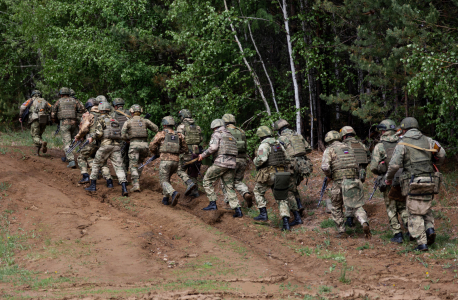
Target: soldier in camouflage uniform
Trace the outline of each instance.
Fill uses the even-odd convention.
[[[177,132],[181,133],[184,137],[190,153],[180,155],[180,159],[177,174],[187,186],[185,193],[185,195],[195,198],[199,197],[196,173],[200,172],[201,163],[195,163],[189,166],[183,165],[187,162],[198,157],[201,152],[201,148],[200,144],[202,143],[203,139],[200,126],[197,125],[192,117],[191,112],[187,109],[183,109],[178,113],[182,123],[177,127]]]
[[[92,143],[94,139],[101,140],[101,146],[97,151],[94,160],[90,177],[91,185],[84,190],[91,191],[96,191],[96,182],[101,166],[105,165],[108,159],[110,159],[116,173],[118,180],[121,184],[122,188],[122,196],[127,196],[128,192],[126,186],[127,182],[125,173],[122,167],[122,160],[120,150],[120,145],[122,140],[121,133],[121,129],[117,120],[108,115],[110,108],[110,104],[106,102],[101,102],[98,107],[101,115],[97,118],[95,132],[87,135],[89,143]]]
[[[142,170],[143,169],[138,170],[139,164],[141,165],[149,153],[149,149],[147,141],[148,135],[148,129],[154,132],[158,132],[158,126],[149,120],[140,116],[143,111],[142,106],[135,104],[130,109],[130,113],[133,117],[125,122],[122,128],[121,135],[124,140],[129,140],[129,149],[128,153],[129,169],[130,169],[133,186],[130,192],[141,192],[139,182]]]
[[[163,197],[162,204],[174,206],[177,204],[181,194],[175,190],[170,183],[170,179],[173,174],[177,172],[179,161],[179,155],[188,152],[188,147],[182,134],[175,131],[173,128],[175,125],[174,117],[168,116],[163,118],[161,123],[163,126],[164,130],[156,134],[153,140],[150,144],[150,150],[154,155],[158,155],[160,153],[161,162],[159,168],[159,178],[163,191]],[[169,202],[171,196],[171,204]]]
[[[74,99],[78,102],[79,102],[80,105],[84,107],[84,105],[76,96],[76,94],[74,90],[72,89],[70,89],[70,97]],[[79,120],[80,122],[83,113],[84,113],[86,112],[81,112],[77,114],[77,122],[79,126]]]
[[[60,123],[60,132],[64,147],[64,151],[67,152],[72,141],[74,136],[78,133],[78,116],[82,116],[85,110],[81,103],[73,98],[70,97],[70,89],[64,87],[59,90],[60,98],[56,102],[52,108],[51,119],[52,117],[53,122],[57,122],[58,119]],[[69,168],[75,168],[76,166],[73,152],[69,152],[66,156],[62,158],[62,161],[67,161],[70,163],[66,166]]]
[[[368,151],[364,144],[356,139],[356,134],[354,130],[351,126],[344,126],[340,131],[342,142],[353,149],[358,166],[359,172],[359,177],[362,183],[364,183],[366,178],[366,168],[370,161],[370,151]],[[354,210],[345,208],[346,224],[347,226],[352,227],[354,226],[353,220],[354,216],[353,214]]]
[[[381,122],[376,128],[381,132],[380,142],[374,148],[372,155],[372,159],[370,164],[370,168],[372,172],[380,177],[384,177],[396,146],[398,142],[399,138],[396,134],[396,126],[394,121],[388,119]],[[403,237],[400,223],[398,219],[398,213],[407,228],[409,214],[408,214],[405,203],[405,197],[401,197],[404,199],[394,199],[389,195],[391,189],[396,188],[400,189],[399,175],[397,176],[393,185],[393,187],[385,186],[384,181],[380,183],[380,190],[382,191],[391,229],[393,233],[393,237],[390,242],[403,243]],[[376,179],[380,181],[380,178]]]
[[[243,215],[234,188],[234,181],[236,165],[236,160],[238,152],[236,139],[234,137],[226,127],[224,121],[221,119],[216,119],[212,121],[210,128],[214,131],[211,138],[208,149],[199,155],[199,161],[212,154],[215,157],[213,165],[207,170],[203,181],[203,185],[210,203],[202,210],[216,210],[217,208],[216,202],[217,198],[212,184],[220,178],[225,187],[225,195],[229,200],[229,205],[235,212],[233,216],[241,218]]]
[[[120,125],[122,129],[126,121],[132,118],[132,115],[130,111],[124,108],[125,101],[121,98],[115,98],[112,103],[113,105],[114,110],[112,114],[115,118],[120,124]],[[125,171],[126,175],[128,173],[129,165],[129,155],[128,157],[129,149],[129,144],[127,140],[122,146],[122,150],[123,160],[123,167]]]
[[[234,186],[235,190],[239,192],[245,200],[249,208],[252,207],[253,201],[253,194],[249,190],[247,186],[243,181],[246,169],[248,165],[247,150],[247,145],[246,134],[242,129],[235,126],[235,117],[231,114],[225,114],[222,118],[226,125],[227,130],[233,135],[236,140],[237,144],[237,148],[238,152],[236,160],[236,167],[234,181]],[[226,196],[224,184],[221,183],[222,190],[225,195],[224,201],[227,203],[230,202]]]
[[[38,90],[34,90],[32,93],[32,98],[23,103],[20,108],[21,117],[27,107],[29,107],[28,123],[30,124],[31,128],[31,134],[34,144],[37,148],[37,155],[39,155],[40,149],[43,148],[43,153],[47,153],[47,142],[42,140],[42,135],[44,132],[48,123],[48,120],[51,109],[52,106],[45,99],[41,98],[41,92]],[[20,117],[19,121],[22,123],[23,121]]]
[[[297,216],[298,213],[302,214],[304,209],[297,187],[301,183],[304,178],[309,176],[313,171],[313,165],[306,155],[307,153],[311,153],[312,149],[307,141],[305,141],[304,137],[296,132],[290,129],[290,125],[285,119],[281,119],[274,123],[274,130],[278,132],[279,136],[278,141],[282,144],[291,160],[290,171],[292,173],[291,180],[291,185],[292,191],[296,200],[288,204],[296,219],[289,225],[292,226],[302,224],[302,220]]]
[[[97,119],[100,115],[98,108],[99,102],[94,98],[90,98],[86,103],[85,107],[88,112],[84,113],[81,119],[79,132],[75,137],[75,141],[81,141],[83,144],[87,134],[94,134],[95,132]],[[83,177],[79,182],[81,184],[89,183],[89,175],[88,168],[92,167],[94,158],[97,151],[99,149],[99,145],[95,139],[92,142],[88,144],[81,148],[80,153],[77,159],[78,165],[80,169],[81,173]],[[106,179],[107,183],[107,187],[113,188],[113,183],[109,168],[108,167],[106,161],[102,168],[102,176]]]
[[[434,219],[431,207],[434,193],[438,192],[440,183],[440,174],[434,164],[441,165],[445,158],[445,152],[438,142],[422,134],[419,128],[418,122],[415,118],[409,117],[401,121],[401,127],[403,134],[395,148],[386,175],[386,185],[391,185],[397,171],[401,168],[404,168],[400,176],[402,195],[407,197],[406,202],[406,206],[409,213],[408,227],[411,237],[416,239],[418,245],[414,250],[424,251],[428,251],[428,245],[432,245],[435,241]]]
[[[367,215],[363,208],[364,198],[363,186],[359,176],[358,166],[353,149],[349,146],[341,142],[341,135],[336,131],[331,131],[326,134],[325,139],[327,147],[323,155],[321,168],[324,173],[329,179],[333,180],[333,185],[331,189],[332,213],[332,219],[336,222],[338,232],[337,237],[345,237],[345,230],[343,210],[344,204],[347,209],[351,211],[356,217],[363,227],[363,230],[367,239],[371,239],[371,235]]]

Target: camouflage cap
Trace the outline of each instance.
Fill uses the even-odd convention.
[[[183,109],[181,110],[180,110],[178,114],[181,119],[187,118],[191,118],[192,116],[191,111],[187,109]]]
[[[94,100],[95,100],[94,98],[90,98],[90,100],[89,98],[85,105],[85,108],[88,110],[92,107],[94,106]]]
[[[69,95],[72,97],[76,96],[75,95],[75,91],[73,89],[69,89],[70,93]]]
[[[382,131],[396,130],[396,125],[394,121],[389,119],[386,119],[379,123],[379,125],[377,125],[377,130]]]
[[[222,120],[226,123],[234,123],[235,125],[236,119],[235,121],[235,116],[231,114],[224,114],[222,118]]]
[[[70,95],[70,91],[69,88],[65,87],[63,87],[59,90],[59,94],[62,95]]]
[[[33,90],[31,94],[31,96],[32,96],[36,95],[41,96],[41,92],[38,90]]]
[[[111,105],[107,102],[101,102],[98,106],[98,110],[101,111],[110,111],[111,107]]]
[[[355,135],[355,133],[354,129],[350,126],[345,126],[340,129],[341,138],[342,137],[343,137],[348,134],[352,134]]]
[[[333,130],[331,131],[329,131],[325,136],[325,143],[329,143],[335,141],[341,141],[341,136],[338,131]]]
[[[213,129],[218,128],[222,126],[225,126],[225,122],[221,119],[217,119],[213,120],[210,126],[212,130]]]
[[[257,129],[256,134],[259,138],[261,138],[270,136],[274,135],[273,134],[270,128],[266,126],[261,126]]]
[[[162,125],[171,126],[175,126],[175,121],[173,117],[171,116],[167,116],[163,118],[161,123]]]
[[[105,96],[101,95],[97,96],[96,99],[100,102],[98,103],[104,102],[108,102]]]
[[[143,113],[143,109],[140,105],[136,104],[135,104],[131,106],[130,111],[133,115],[134,112],[138,112]]]
[[[280,130],[281,129],[286,126],[290,126],[290,125],[287,121],[283,119],[280,119],[274,123],[273,129],[276,131]]]
[[[115,98],[112,103],[114,107],[115,106],[124,105],[125,103],[125,101],[121,98]]]
[[[411,117],[404,118],[401,122],[400,128],[404,130],[406,130],[414,128],[419,128],[419,124],[417,120],[415,118]]]

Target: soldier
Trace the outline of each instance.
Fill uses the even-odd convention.
[[[419,125],[416,118],[408,117],[401,121],[401,127],[403,134],[395,148],[386,175],[386,185],[391,185],[397,171],[401,168],[404,168],[400,176],[402,195],[407,197],[406,202],[406,206],[409,213],[408,224],[408,229],[411,237],[416,239],[418,245],[414,250],[423,251],[427,251],[429,246],[435,242],[434,218],[431,208],[431,204],[434,194],[438,193],[440,182],[440,174],[435,165],[441,165],[445,158],[445,151],[438,142],[422,134],[419,129]]]
[[[119,123],[122,129],[127,120],[131,119],[132,115],[130,111],[124,108],[125,101],[121,98],[115,98],[112,103],[114,109],[113,114],[112,114]],[[122,146],[122,150],[123,160],[123,167],[125,171],[126,175],[128,173],[129,165],[129,159],[128,155],[129,151],[129,144],[126,140]]]
[[[43,153],[47,153],[47,142],[42,140],[42,135],[44,132],[48,123],[49,114],[52,106],[45,99],[41,98],[41,92],[38,90],[32,90],[31,98],[21,105],[20,110],[20,115],[19,122],[23,123],[22,115],[27,107],[29,107],[28,123],[30,124],[31,128],[31,134],[34,144],[37,148],[37,155],[40,155],[40,149],[43,148]]]
[[[172,116],[167,116],[163,118],[161,123],[164,130],[156,134],[149,146],[150,150],[154,155],[158,155],[160,153],[161,162],[159,168],[159,178],[163,191],[164,196],[161,204],[168,205],[171,196],[171,206],[175,206],[178,202],[180,195],[172,186],[170,182],[170,179],[173,174],[177,172],[179,161],[179,155],[188,152],[188,147],[182,134],[174,131],[175,122]]]
[[[233,135],[236,140],[237,144],[237,148],[238,152],[236,160],[236,167],[234,181],[234,187],[242,196],[245,200],[249,208],[252,207],[253,201],[253,194],[249,190],[247,186],[243,181],[246,169],[248,165],[248,160],[246,152],[247,150],[247,145],[246,134],[242,129],[235,126],[235,117],[231,114],[225,114],[222,118],[226,125],[227,130]],[[221,183],[222,188],[225,195],[224,201],[228,203],[229,201],[226,196],[224,189],[224,185]]]
[[[84,190],[91,191],[96,191],[96,181],[98,177],[100,167],[106,164],[107,160],[110,159],[116,173],[118,180],[121,184],[122,188],[122,196],[127,196],[128,192],[126,186],[127,182],[125,173],[122,167],[122,160],[120,150],[120,144],[122,140],[121,131],[118,121],[108,115],[110,108],[110,104],[106,102],[101,102],[98,107],[99,111],[101,115],[97,118],[95,132],[88,134],[88,140],[90,144],[96,139],[101,140],[101,147],[97,150],[92,167],[90,178],[91,185]]]
[[[70,89],[70,97],[71,97],[77,101],[78,101],[80,105],[84,107],[83,103],[76,97],[76,94],[74,90],[72,89]],[[85,111],[81,112],[77,115],[77,121],[79,122],[81,119],[83,113],[85,113]]]
[[[285,149],[287,154],[291,159],[290,172],[292,173],[291,182],[292,191],[296,200],[289,204],[290,208],[293,212],[295,219],[290,225],[291,226],[302,224],[302,219],[299,224],[298,213],[302,214],[304,208],[301,202],[300,195],[296,187],[301,183],[304,178],[309,176],[313,171],[313,165],[306,155],[307,153],[311,153],[312,150],[310,146],[303,136],[290,129],[290,125],[285,119],[280,119],[274,123],[274,130],[278,131],[279,137],[278,141],[282,144]]]
[[[271,130],[266,126],[260,126],[256,133],[260,139],[261,143],[256,153],[256,157],[253,162],[258,171],[255,179],[256,183],[253,191],[255,196],[257,206],[261,213],[253,220],[263,221],[267,221],[268,217],[266,208],[267,202],[264,195],[269,188],[272,189],[274,197],[278,204],[281,217],[283,222],[283,226],[282,230],[289,230],[290,226],[289,222],[290,216],[288,203],[295,203],[294,195],[292,191],[291,180],[291,173],[287,172],[289,169],[290,158],[282,144],[274,138]],[[302,222],[298,213],[297,215],[298,221]]]
[[[216,196],[213,185],[216,180],[220,179],[225,187],[226,196],[229,200],[229,205],[235,212],[233,217],[241,218],[243,215],[234,188],[234,181],[236,165],[236,158],[238,153],[237,148],[237,143],[233,135],[227,129],[223,120],[221,119],[216,119],[212,121],[210,128],[214,131],[211,137],[208,149],[199,155],[199,162],[211,154],[215,157],[213,165],[207,170],[203,181],[203,185],[210,203],[202,210],[217,210],[216,200]]]
[[[100,115],[98,108],[99,102],[94,98],[90,98],[86,103],[85,107],[88,112],[84,113],[81,119],[79,132],[75,137],[75,141],[83,141],[87,134],[94,135],[96,128],[97,119]],[[99,148],[99,145],[95,139],[92,142],[84,146],[81,150],[79,155],[77,159],[78,165],[81,171],[83,178],[78,182],[81,184],[89,183],[89,177],[88,168],[92,167],[95,154]],[[108,188],[113,188],[113,183],[109,168],[108,167],[106,161],[102,168],[102,176],[106,179]]]
[[[147,141],[148,135],[148,129],[154,132],[158,132],[158,126],[149,120],[140,116],[143,111],[142,106],[135,104],[130,109],[130,113],[133,117],[125,122],[122,128],[121,134],[123,139],[130,141],[128,154],[129,168],[130,169],[133,187],[130,191],[133,192],[141,192],[139,182],[142,170],[138,170],[139,163],[141,165],[149,153],[149,149]]]
[[[387,168],[392,158],[394,150],[398,142],[399,138],[396,134],[396,126],[394,121],[388,119],[381,122],[377,127],[377,128],[381,133],[380,143],[375,146],[372,155],[372,159],[370,164],[370,168],[373,173],[380,176],[384,176],[386,174]],[[380,186],[380,190],[382,191],[385,203],[391,229],[393,233],[393,238],[391,238],[391,242],[400,243],[404,242],[400,223],[398,219],[398,213],[407,228],[409,214],[408,214],[405,203],[405,196],[400,199],[395,199],[390,196],[390,190],[395,188],[396,185],[400,189],[399,177],[397,176],[393,185],[393,187],[386,187],[384,183]]]
[[[354,129],[350,126],[344,126],[340,131],[342,142],[353,149],[354,154],[358,165],[359,173],[359,177],[362,183],[364,183],[366,178],[366,170],[367,166],[370,161],[370,151],[368,151],[364,144],[356,139],[356,135]],[[351,227],[355,226],[353,222],[354,218],[353,210],[345,208],[346,224],[347,226]]]
[[[190,153],[180,155],[180,159],[177,174],[187,186],[185,195],[195,198],[199,197],[197,181],[197,177],[200,171],[200,163],[196,163],[189,166],[184,166],[185,163],[198,157],[201,152],[201,148],[200,144],[202,143],[203,139],[200,126],[197,125],[192,117],[191,112],[187,109],[182,109],[179,113],[181,124],[177,128],[177,132],[181,133],[184,137]]]
[[[58,99],[52,108],[51,119],[56,123],[58,119],[60,123],[60,131],[64,147],[64,151],[67,152],[68,149],[74,137],[78,131],[77,120],[78,115],[82,115],[84,111],[84,107],[82,106],[80,102],[70,97],[70,91],[67,87],[62,87],[59,92],[60,96],[60,99]],[[63,162],[67,161],[70,163],[66,166],[69,168],[75,168],[76,166],[73,152],[67,153],[66,154],[66,157],[62,157]]]
[[[329,179],[334,181],[331,191],[332,211],[332,218],[336,223],[338,232],[337,237],[345,237],[345,229],[343,211],[343,204],[355,216],[361,224],[364,232],[367,239],[371,239],[371,235],[367,215],[363,208],[364,200],[364,195],[362,183],[359,177],[359,173],[358,166],[353,149],[349,146],[341,142],[341,135],[336,131],[331,131],[326,134],[325,139],[327,147],[323,155],[321,168],[324,173]]]

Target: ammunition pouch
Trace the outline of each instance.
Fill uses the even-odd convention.
[[[409,173],[402,174],[400,177],[402,196],[427,196],[431,195],[438,194],[440,189],[440,185],[442,180],[442,174],[439,172],[430,173],[430,176],[416,176]]]
[[[39,124],[47,124],[48,122],[48,118],[49,118],[48,114],[42,113],[44,112],[39,112],[38,114],[38,118]]]
[[[290,185],[290,179],[291,173],[287,172],[276,172],[275,175],[274,184],[272,188],[275,200],[285,200],[288,198],[288,194]]]
[[[352,208],[358,208],[364,205],[364,195],[363,186],[360,180],[350,179],[344,179],[341,184],[342,190],[342,194],[344,205],[349,207]]]
[[[382,164],[379,163],[377,167],[377,170],[378,174],[385,174],[387,171],[387,167],[386,162]]]

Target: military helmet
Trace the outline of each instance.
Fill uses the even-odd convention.
[[[167,116],[163,118],[161,124],[164,125],[171,126],[175,126],[175,122],[174,118],[170,116]]]
[[[59,94],[62,95],[70,95],[70,91],[69,88],[65,87],[63,87],[59,90]]]
[[[104,102],[108,102],[105,96],[101,95],[97,96],[96,99],[100,102],[98,103]]]
[[[345,126],[340,129],[341,138],[342,137],[343,137],[348,134],[352,134],[355,135],[355,133],[354,129],[350,126]]]
[[[143,109],[140,105],[136,104],[135,104],[131,106],[130,111],[132,114],[136,112],[138,112],[143,113]]]
[[[41,92],[38,90],[33,90],[31,94],[32,98],[34,95],[41,96]]]
[[[181,119],[187,118],[191,118],[192,116],[191,111],[187,109],[183,109],[181,110],[180,110],[178,114]]]
[[[417,120],[415,118],[411,117],[406,117],[408,118],[403,119],[400,126],[401,129],[406,130],[414,128],[419,128],[419,124]]]
[[[100,104],[98,106],[99,111],[110,111],[111,107],[109,103],[107,102],[100,102]]]
[[[270,128],[266,126],[260,126],[256,132],[256,135],[260,138],[269,137],[267,136],[272,136],[273,134]]]
[[[124,105],[125,103],[125,101],[121,98],[116,98],[113,100],[113,104],[112,102],[113,106],[115,106]]]
[[[235,116],[231,114],[224,114],[222,118],[222,119],[226,124],[229,123],[234,123],[235,125],[236,119],[235,121]]]
[[[85,108],[88,110],[92,107],[94,106],[94,100],[95,100],[94,98],[90,98],[90,100],[89,98],[85,105]]]
[[[213,129],[218,128],[222,126],[225,126],[225,122],[221,119],[217,119],[213,120],[210,126],[212,130]]]
[[[273,127],[275,131],[277,131],[281,129],[286,126],[290,126],[290,125],[287,121],[283,119],[279,119],[279,120],[275,122]]]
[[[382,131],[396,130],[396,125],[394,121],[389,119],[385,119],[387,120],[384,120],[377,125],[377,130]]]
[[[75,91],[73,89],[69,89],[69,93],[70,91],[69,95],[72,97],[76,96],[75,95]]]
[[[100,104],[100,100],[96,98],[89,98],[92,99],[93,104],[96,106],[98,106]]]
[[[329,131],[325,136],[325,143],[329,143],[335,141],[341,141],[341,136],[338,131],[333,130],[331,131]]]

